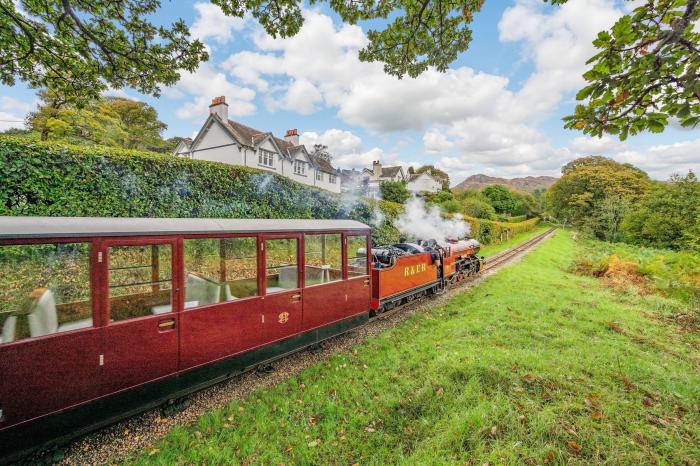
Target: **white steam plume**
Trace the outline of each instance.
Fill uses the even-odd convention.
[[[461,216],[456,215],[451,219],[443,219],[440,208],[436,206],[427,206],[422,199],[414,196],[406,203],[404,213],[401,214],[395,223],[400,232],[414,239],[422,239],[426,240],[433,239],[444,245],[448,239],[459,239],[467,236],[470,232],[470,225],[463,220]]]

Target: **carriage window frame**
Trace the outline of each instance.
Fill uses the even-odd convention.
[[[182,256],[182,283],[180,287],[182,291],[182,307],[184,311],[196,310],[242,302],[261,297],[262,295],[260,265],[262,257],[261,250],[261,239],[259,234],[225,234],[223,235],[187,235],[183,237],[181,258]],[[186,292],[187,282],[187,261],[185,256],[186,250],[185,242],[195,240],[217,240],[221,241],[229,239],[238,239],[241,238],[246,238],[254,240],[255,245],[254,249],[255,255],[255,277],[256,289],[255,294],[232,300],[223,300],[219,302],[202,305],[187,307]]]
[[[46,237],[47,238],[25,239],[10,239],[0,240],[0,247],[13,246],[37,246],[44,245],[77,244],[86,245],[88,249],[87,254],[87,269],[88,275],[86,284],[90,313],[91,325],[84,327],[52,332],[43,335],[29,336],[17,339],[15,338],[9,341],[0,341],[0,347],[6,347],[16,345],[20,345],[46,338],[50,338],[68,335],[78,332],[94,330],[102,325],[102,319],[100,313],[100,305],[96,290],[97,283],[95,279],[96,272],[95,261],[95,256],[97,253],[97,245],[94,239],[88,239],[77,237],[58,237],[54,238]],[[0,335],[4,327],[0,324]],[[65,324],[78,321],[64,322]]]
[[[344,250],[345,250],[343,267],[344,267],[346,279],[355,279],[370,276],[370,264],[371,260],[368,255],[369,238],[369,234],[360,232],[348,232],[344,234]],[[350,262],[351,259],[349,243],[352,237],[364,238],[364,246],[366,251],[365,258],[365,271],[361,274],[351,274],[350,267],[351,263]]]
[[[104,282],[101,287],[103,292],[104,310],[107,325],[119,325],[143,319],[147,319],[156,317],[161,318],[167,318],[173,316],[178,312],[180,304],[178,295],[179,271],[178,272],[179,262],[179,250],[175,237],[154,237],[150,238],[142,237],[119,240],[106,240],[101,249],[104,249]],[[148,246],[168,246],[170,251],[170,310],[165,312],[159,313],[144,314],[117,320],[112,317],[112,304],[110,290],[112,288],[110,273],[113,269],[111,267],[111,253],[110,249],[116,247],[145,247]],[[159,279],[153,283],[162,283],[169,280],[163,280]]]
[[[344,267],[344,252],[345,248],[344,244],[342,231],[326,231],[324,232],[310,232],[304,233],[303,260],[304,282],[304,288],[308,288],[312,287],[338,283],[346,279]],[[339,264],[340,277],[336,279],[324,282],[311,284],[308,283],[307,270],[309,266],[307,262],[307,249],[308,245],[306,239],[310,236],[337,236],[340,248],[339,255]]]

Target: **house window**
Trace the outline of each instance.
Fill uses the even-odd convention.
[[[334,175],[330,175],[329,173],[329,183],[332,184],[336,184],[336,176]]]
[[[323,172],[317,171],[316,174],[316,180],[319,181],[323,181]]]
[[[293,165],[294,169],[294,173],[300,175],[305,175],[305,162],[297,160],[295,160]]]
[[[275,153],[271,151],[260,149],[259,152],[259,164],[265,166],[270,167],[274,167],[274,161]]]

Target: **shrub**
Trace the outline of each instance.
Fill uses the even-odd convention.
[[[462,212],[467,216],[485,219],[493,219],[495,216],[495,210],[489,203],[477,198],[471,197],[472,198],[467,198],[462,201]]]

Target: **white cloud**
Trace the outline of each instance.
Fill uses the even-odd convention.
[[[240,31],[244,28],[246,21],[244,18],[233,17],[224,15],[219,7],[210,3],[195,3],[194,8],[198,11],[198,16],[190,30],[192,36],[206,42],[210,38],[219,43],[224,44],[232,39],[234,31]]]
[[[544,3],[527,0],[518,0],[514,6],[506,10],[499,23],[500,40],[504,42],[517,42],[522,44],[525,56],[533,61],[535,70],[524,85],[518,92],[517,99],[522,106],[541,114],[549,113],[559,103],[564,93],[579,89],[584,83],[582,75],[588,67],[585,63],[595,52],[592,42],[599,31],[609,29],[622,14],[610,0],[572,0],[548,13],[544,12]]]
[[[317,106],[322,100],[322,96],[318,89],[312,83],[305,79],[297,79],[288,87],[285,95],[280,99],[268,98],[268,109],[272,111],[279,108],[280,109],[291,111],[304,115],[308,115],[317,111]]]
[[[333,156],[333,164],[340,168],[354,168],[359,169],[371,167],[373,161],[377,160],[381,161],[383,165],[400,165],[406,167],[409,165],[399,160],[399,155],[394,152],[387,152],[380,148],[374,147],[368,150],[364,150],[361,138],[349,131],[332,128],[322,133],[310,132],[304,132],[300,138],[300,142],[305,145],[310,149],[316,144],[322,144],[327,146],[329,151]]]
[[[626,147],[624,143],[608,136],[604,136],[600,138],[588,137],[583,136],[575,138],[569,143],[569,147],[575,152],[587,155],[593,155],[608,154],[623,151]]]
[[[33,105],[32,103],[17,99],[7,96],[2,96],[0,99],[0,111],[6,112],[10,111],[14,111],[22,113],[27,113],[32,109]]]
[[[25,129],[24,119],[27,113],[30,112],[36,103],[36,98],[33,104],[29,102],[7,96],[2,96],[0,99],[0,131],[4,131],[12,128]]]
[[[229,115],[233,117],[251,115],[255,110],[255,106],[252,101],[257,93],[251,89],[234,84],[229,81],[224,73],[218,72],[209,63],[204,63],[193,73],[186,72],[182,74],[180,81],[172,88],[167,88],[164,93],[174,99],[190,98],[174,112],[178,118],[199,121],[203,121],[208,113],[208,107],[213,97],[220,96],[226,96],[226,100],[229,106]]]

